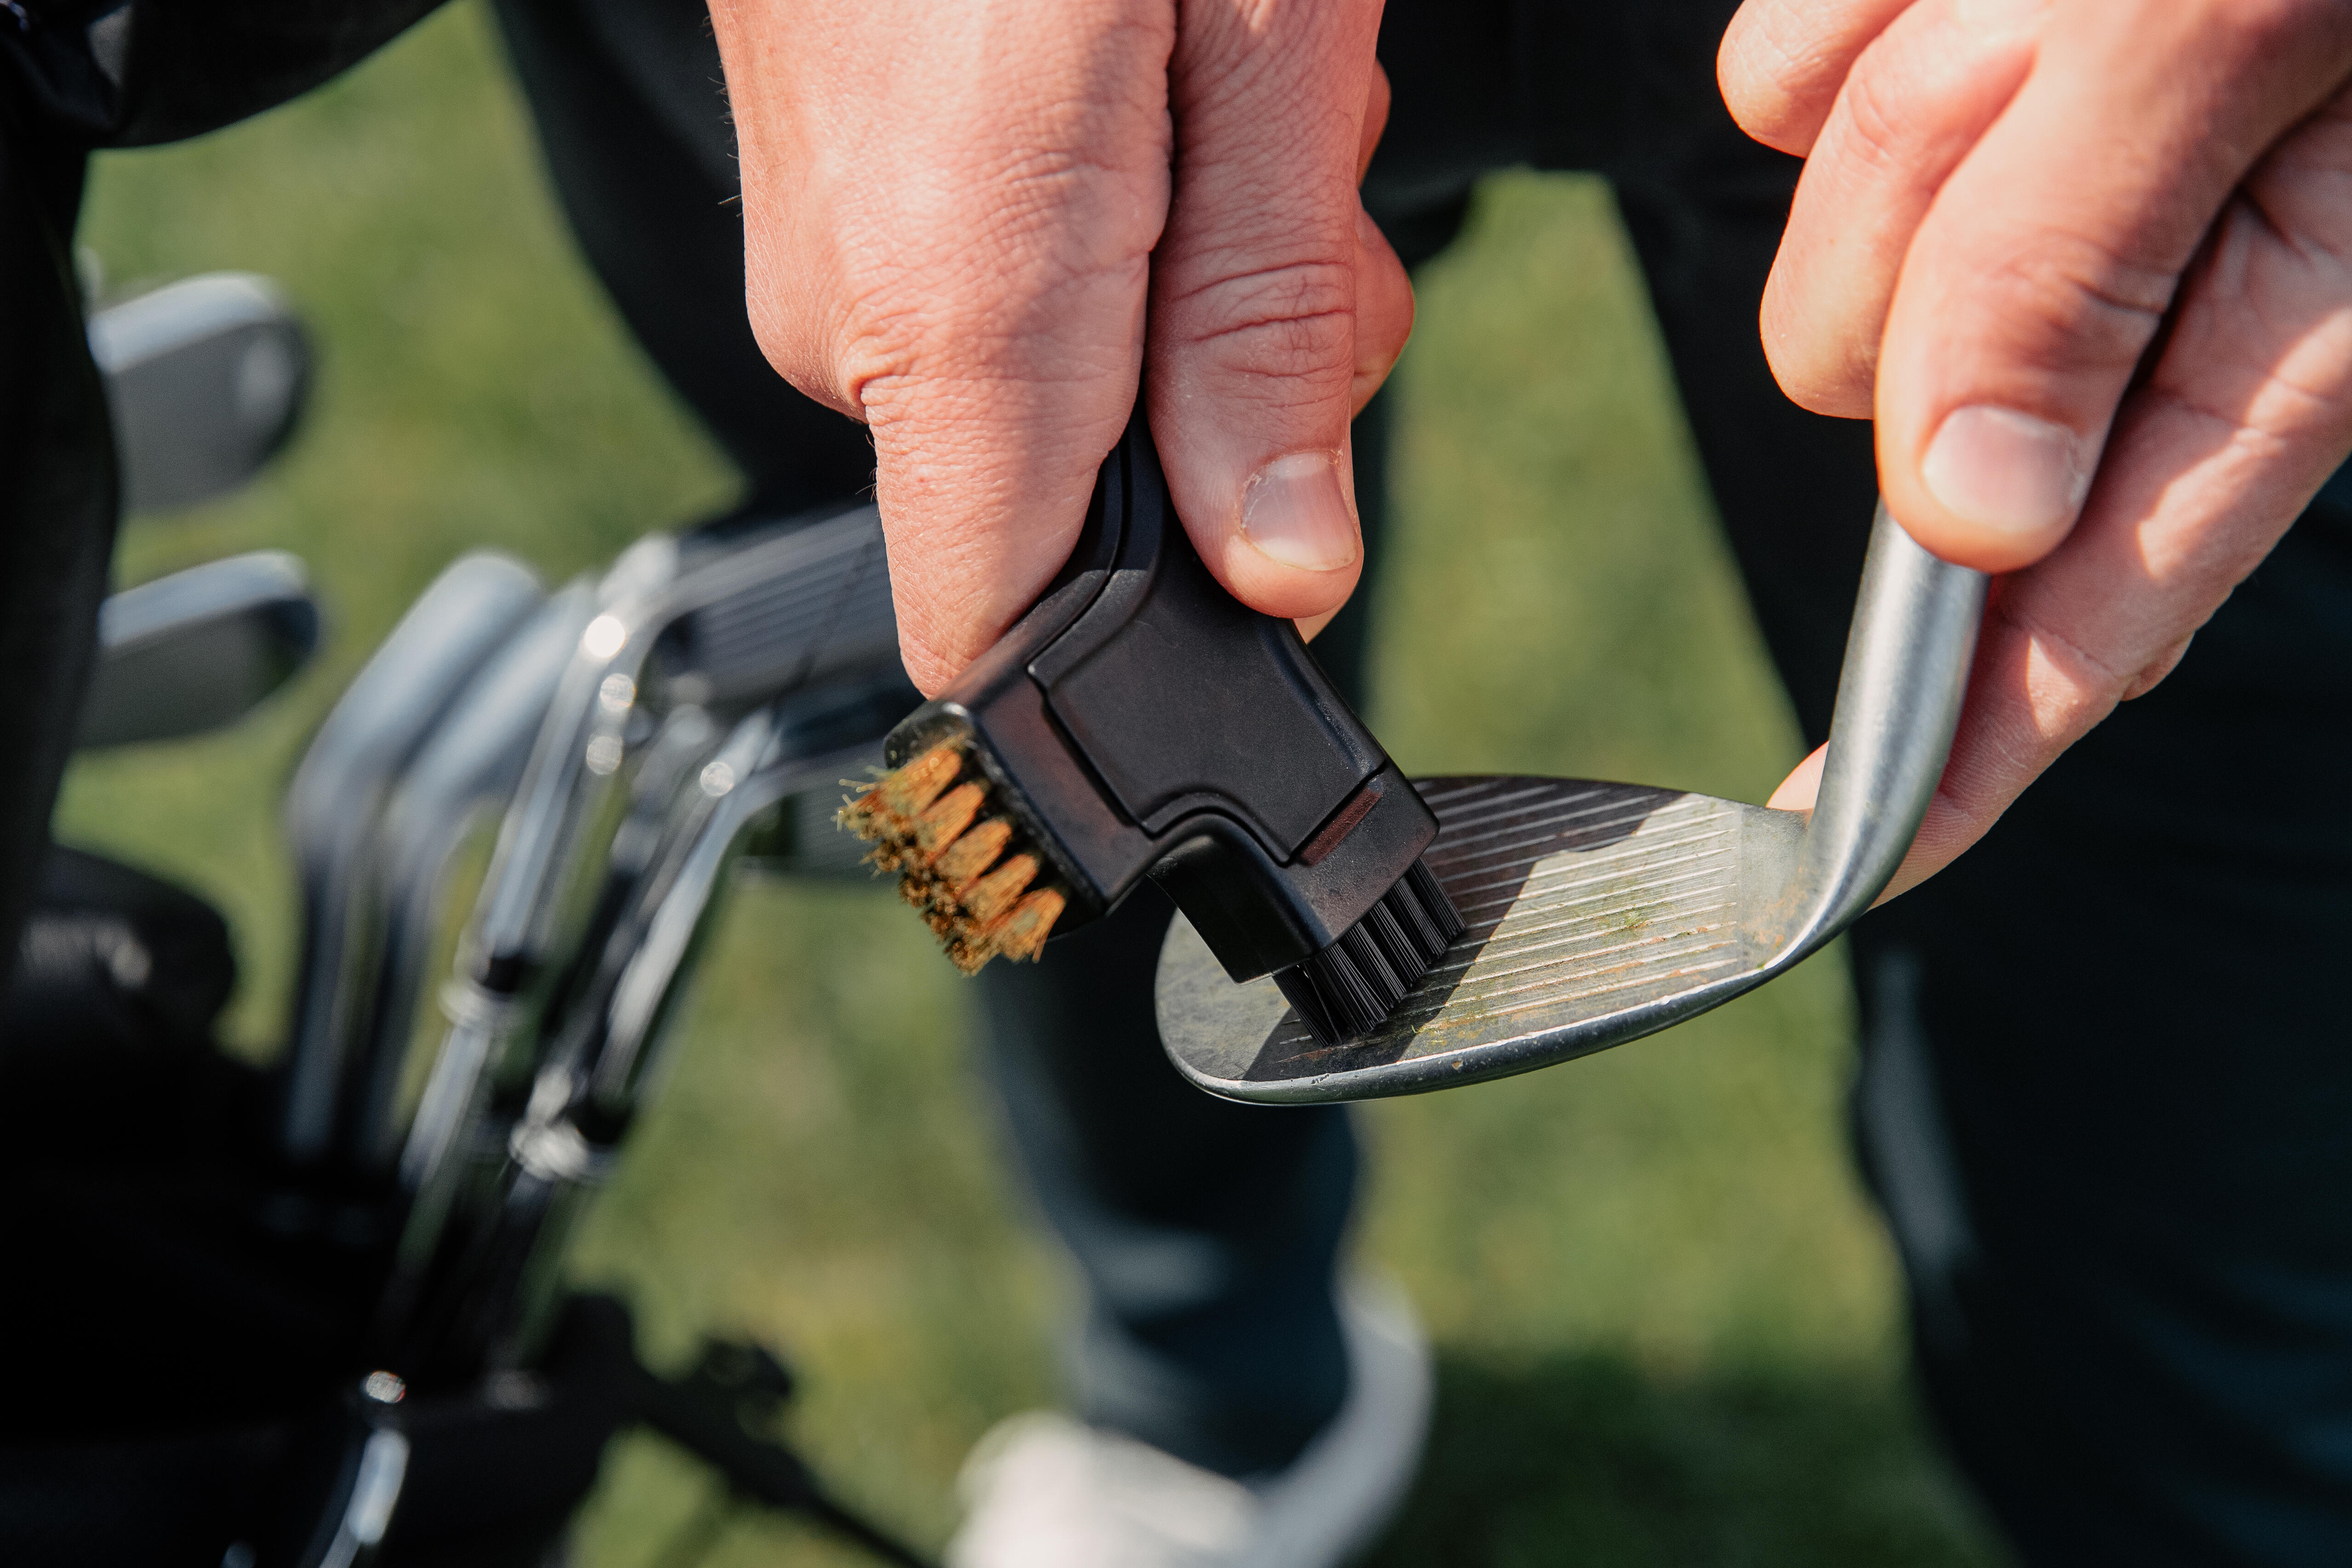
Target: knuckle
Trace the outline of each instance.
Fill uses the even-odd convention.
[[[819,402],[843,407],[837,357],[829,351],[823,332],[815,329],[810,298],[803,291],[775,286],[772,272],[754,263],[749,271],[746,302],[747,318],[756,344],[772,368],[796,390]]]
[[[1148,260],[1139,256],[1108,271],[1049,258],[1007,267],[979,249],[971,257],[870,279],[842,306],[832,339],[844,391],[866,404],[921,400],[955,387],[1049,383],[1105,373],[1139,348]]]
[[[1054,364],[1140,333],[1140,307],[1165,206],[1166,163],[1145,169],[1067,145],[1042,132],[959,151],[950,172],[923,178],[886,177],[852,190],[829,178],[803,192],[800,213],[747,234],[753,269],[752,329],[765,353],[797,385],[806,374],[824,380],[849,406],[861,406],[879,382],[912,397],[923,384],[991,379],[1053,379]]]
[[[2161,652],[2134,676],[2120,695],[2120,701],[2133,701],[2150,693],[2176,669],[2189,650],[2193,634],[2183,637]]]
[[[2308,42],[2316,27],[2342,37],[2345,31],[2344,8],[2338,0],[2228,0],[2219,4],[2210,2],[2203,7],[2205,27],[2237,44],[2249,54],[2258,57],[2272,56],[2279,49]]]
[[[1338,263],[1309,261],[1288,263],[1222,278],[1163,304],[1177,343],[1211,358],[1221,369],[1292,381],[1347,382],[1354,366],[1356,283],[1352,267]]]
[[[1874,172],[1897,172],[1909,168],[1916,154],[1918,114],[1911,99],[1916,89],[1896,72],[1885,68],[1886,45],[1883,39],[1865,53],[1856,70],[1847,78],[1836,112],[1843,121],[1838,140],[1840,155],[1858,161]]]
[[[2136,362],[2160,325],[2177,286],[2178,274],[2169,267],[2132,257],[2089,236],[2046,229],[2034,235],[1992,239],[1979,283],[1993,319],[2021,340],[2016,346],[2055,369],[2129,367]]]
[[[2063,608],[2030,601],[2028,594],[2008,595],[1996,612],[1996,620],[2028,648],[2042,668],[2042,678],[2035,683],[2037,702],[2060,732],[2071,737],[2084,732],[2120,700],[2138,671],[2137,665],[2126,666],[2095,650],[2095,638],[2087,629],[2062,625]]]

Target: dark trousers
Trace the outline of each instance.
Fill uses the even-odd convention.
[[[1864,1170],[1883,1200],[1910,1280],[1921,1380],[1952,1449],[2031,1562],[2317,1563],[2352,1559],[2352,1061],[2324,1010],[2352,927],[2352,823],[2331,788],[2352,766],[2352,511],[2325,497],[2206,629],[2175,675],[2077,746],[1952,870],[1860,924],[1852,943],[1866,1036],[1855,1115]],[[1753,317],[1796,169],[1738,136],[1714,97],[1713,53],[1730,0],[1392,2],[1381,38],[1395,105],[1366,198],[1410,263],[1445,246],[1481,173],[1508,164],[1601,171],[1615,185],[1726,530],[1809,740],[1824,737],[1874,487],[1867,428],[1805,416],[1779,396],[1758,348]],[[1346,1379],[1328,1289],[1353,1189],[1354,1145],[1339,1113],[1230,1108],[1181,1087],[1150,1038],[1148,977],[1164,913],[1146,894],[1121,917],[982,988],[985,1045],[1027,1173],[1087,1279],[1093,1311],[1076,1358],[1085,1411],[1232,1472],[1281,1463],[1337,1405]],[[871,463],[862,432],[799,399],[765,370],[742,319],[740,235],[715,62],[697,0],[505,0],[501,13],[572,222],[633,329],[743,468],[759,507],[800,507],[863,486]],[[1379,405],[1356,438],[1367,533],[1381,526]],[[1361,649],[1361,619],[1328,632],[1318,652],[1348,669]]]

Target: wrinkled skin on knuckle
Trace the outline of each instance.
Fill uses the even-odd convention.
[[[1962,259],[1965,276],[1946,281],[1966,283],[1971,320],[1982,324],[1986,335],[1966,347],[1971,358],[1995,356],[2005,373],[2056,382],[2089,382],[2097,384],[2131,371],[2158,332],[2178,284],[2178,273],[2162,259],[2149,260],[2118,254],[2082,235],[2037,225],[1995,225],[1983,226]],[[2021,406],[2034,406],[2030,389],[2020,389]]]
[[[1172,197],[1180,218],[1155,264],[1154,329],[1180,351],[1205,349],[1223,361],[1284,380],[1320,380],[1329,369],[1346,378],[1356,362],[1357,267],[1395,263],[1375,230],[1368,241],[1353,180],[1383,92],[1370,49],[1381,9],[1375,0],[1194,0],[1185,7],[1186,37],[1178,50],[1171,106],[1186,132]],[[1394,319],[1396,302],[1375,288]]]
[[[1129,349],[1139,337],[1140,308],[1168,193],[1164,163],[1129,168],[1097,163],[1066,149],[1023,144],[970,158],[961,177],[895,190],[841,226],[843,259],[835,269],[840,305],[832,326],[842,389],[860,407],[868,406],[876,382],[1008,373],[1016,379],[1072,380],[1118,373],[1123,361],[1105,348]]]
[[[1218,280],[1176,301],[1163,301],[1160,319],[1172,344],[1191,351],[1195,363],[1222,371],[1266,381],[1270,396],[1304,400],[1331,396],[1351,378],[1355,362],[1355,279],[1353,267],[1339,262],[1309,260]]]
[[[1214,189],[1202,193],[1156,262],[1153,281],[1155,356],[1187,377],[1213,377],[1230,393],[1292,404],[1346,396],[1359,362],[1358,310],[1360,302],[1386,306],[1391,332],[1409,324],[1410,307],[1379,289],[1360,298],[1359,265],[1398,267],[1381,240],[1378,253],[1369,251],[1359,230],[1363,212],[1351,186],[1337,183],[1307,195],[1290,189],[1280,202],[1263,200],[1250,167],[1255,153]]]
[[[1893,292],[1916,229],[1937,191],[2021,82],[2030,57],[2008,37],[1957,43],[1939,6],[1903,16],[1860,49],[1814,141],[1764,298],[1760,323],[1769,361],[1791,398],[1812,412],[1843,417],[1869,417]]]

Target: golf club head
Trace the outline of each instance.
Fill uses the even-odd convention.
[[[86,749],[172,739],[223,728],[246,716],[305,666],[320,643],[320,615],[299,559],[283,551],[260,551],[214,561],[110,596],[100,607],[98,652],[75,745]]]
[[[1155,996],[1162,1042],[1178,1069],[1197,1086],[1228,1099],[1279,1104],[1342,1101],[1413,1092],[1498,1078],[1582,1056],[1662,1030],[1749,990],[1815,952],[1868,908],[1894,875],[1915,836],[1950,751],[1987,579],[1934,558],[1880,509],[1871,539],[1817,804],[1811,813],[1783,811],[1679,791],[1591,781],[1501,777],[1436,779],[1419,785],[1441,828],[1425,858],[1468,924],[1464,935],[1381,1029],[1327,1047],[1297,1017],[1269,978],[1235,985],[1181,915],[1162,949]]]
[[[300,323],[274,283],[257,275],[226,272],[184,278],[99,311],[87,322],[90,349],[104,382],[113,422],[125,514],[182,508],[221,496],[248,480],[283,446],[297,423],[310,380],[310,353]]]
[[[625,551],[598,587],[598,604],[552,701],[519,792],[502,825],[491,881],[475,926],[473,962],[491,991],[506,996],[539,966],[556,932],[565,886],[588,874],[603,848],[584,832],[653,729],[647,718],[672,708],[693,705],[725,719],[793,692],[860,676],[897,659],[897,632],[877,510],[867,504],[814,520],[797,517],[719,538],[649,536]]]
[[[636,875],[615,841],[640,818],[631,806],[650,759],[681,736],[669,722],[689,708],[709,716],[715,745],[733,721],[765,705],[867,687],[898,670],[897,633],[877,511],[871,505],[681,539],[652,535],[625,551],[596,588],[595,612],[578,637],[503,818],[494,855],[443,1004],[449,1019],[396,1165],[399,1184],[411,1197],[406,1223],[378,1311],[377,1337],[386,1346],[406,1345],[448,1238],[479,1228],[461,1196],[474,1155],[504,1145],[495,1128],[513,1114],[506,1090],[530,1083],[562,1024],[570,980],[592,967]]]
[[[397,1155],[399,1134],[395,1112],[416,1014],[439,928],[444,888],[457,851],[479,821],[512,795],[553,692],[593,611],[593,589],[584,580],[549,598],[474,675],[405,769],[381,825],[362,897],[373,904],[372,925],[381,933],[371,992],[354,1011],[358,1036],[352,1049],[347,1101],[336,1134],[340,1162],[365,1175],[381,1174]]]
[[[327,1152],[361,1016],[359,1000],[372,987],[374,944],[382,936],[365,917],[359,896],[382,816],[407,765],[476,671],[539,604],[542,593],[534,573],[510,558],[485,550],[463,557],[442,572],[404,615],[322,723],[289,786],[283,815],[302,894],[303,950],[289,1025],[281,1149],[291,1162],[307,1165]]]
[[[727,880],[755,825],[784,799],[840,777],[860,749],[825,751],[820,732],[791,729],[778,706],[741,718],[716,745],[693,745],[699,766],[661,770],[651,758],[642,775],[668,774],[646,793],[647,832],[623,895],[576,972],[552,1048],[545,1052],[524,1113],[505,1140],[506,1161],[488,1187],[502,1196],[490,1217],[497,1239],[475,1249],[480,1272],[458,1287],[467,1303],[449,1315],[467,1353],[495,1366],[528,1365],[538,1356],[562,1289],[562,1258],[583,1207],[564,1196],[600,1186],[614,1166],[623,1141],[666,1077],[667,1049],[719,910]]]

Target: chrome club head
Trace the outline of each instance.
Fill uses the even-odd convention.
[[[495,1194],[467,1177],[509,1141],[497,1129],[515,1110],[491,1092],[497,1085],[529,1084],[584,1006],[569,983],[642,936],[613,924],[635,904],[667,837],[660,826],[678,797],[695,810],[723,794],[739,811],[752,799],[709,770],[730,725],[756,711],[794,757],[820,757],[834,779],[899,713],[857,721],[876,686],[903,680],[879,516],[869,504],[828,515],[679,538],[652,535],[624,553],[600,583],[502,817],[499,840],[443,1004],[449,1019],[397,1161],[398,1180],[412,1197],[394,1268],[378,1307],[377,1332],[388,1347],[406,1344],[437,1268],[495,1221]],[[667,999],[688,967],[681,951],[674,972],[639,967],[630,997]],[[816,775],[763,777],[761,790],[804,791]],[[674,912],[659,928],[674,934],[686,916]],[[728,763],[730,781],[751,765]]]
[[[97,653],[76,738],[77,748],[89,749],[178,738],[226,727],[257,707],[306,665],[319,645],[321,618],[301,560],[283,551],[263,550],[209,562],[111,595],[100,607]]]
[[[310,352],[299,319],[277,285],[257,275],[225,272],[184,278],[99,311],[88,322],[89,347],[103,377],[115,429],[125,511],[131,514],[191,507],[235,489],[255,475],[285,444],[299,419],[310,381]]]
[[[1866,909],[1891,879],[1916,834],[1950,749],[1987,580],[1936,559],[1879,511],[1843,668],[1818,807],[1808,815],[1638,785],[1506,777],[1428,779],[1419,786],[1442,825],[1426,858],[1469,927],[1384,1026],[1360,1039],[1325,1047],[1296,1016],[1269,978],[1234,985],[1181,916],[1162,949],[1156,996],[1162,1041],[1179,1070],[1199,1087],[1232,1100],[1293,1103],[1375,1098],[1497,1078],[1591,1053],[1664,1029],[1756,987],[1821,947]]]
[[[303,951],[289,1023],[280,1143],[289,1160],[308,1166],[327,1155],[352,1057],[352,1039],[382,934],[365,918],[363,893],[383,811],[409,765],[473,675],[544,598],[536,576],[512,558],[483,550],[462,558],[442,572],[405,614],[356,677],[315,735],[288,789],[284,815],[304,908]]]

